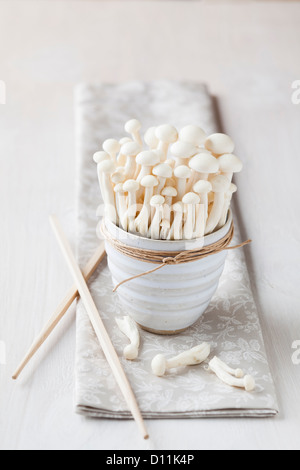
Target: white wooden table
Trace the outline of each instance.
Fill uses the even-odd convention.
[[[0,105],[0,202],[1,206],[0,255],[0,350],[6,345],[6,364],[0,364],[0,449],[17,449],[295,449],[300,449],[300,366],[292,363],[292,343],[300,338],[300,300],[299,277],[300,254],[299,193],[300,104],[292,104],[292,83],[300,77],[300,4],[284,2],[237,5],[212,5],[195,2],[112,2],[76,1],[38,2],[28,1],[0,2],[0,80],[6,81],[7,93],[6,105]],[[277,388],[281,414],[275,419],[235,419],[152,421],[148,423],[152,439],[146,443],[140,438],[132,421],[87,420],[73,413],[75,331],[73,309],[16,384],[9,377],[28,346],[71,283],[71,279],[49,227],[48,214],[55,211],[69,230],[74,220],[74,141],[73,85],[85,81],[114,81],[155,78],[188,79],[207,82],[218,99],[223,129],[236,139],[238,153],[246,165],[238,180],[239,190],[238,197],[245,237],[255,240],[247,250],[249,267],[260,314],[269,360]]]

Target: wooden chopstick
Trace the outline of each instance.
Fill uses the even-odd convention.
[[[145,440],[149,437],[148,433],[135,397],[127,377],[122,367],[121,363],[103,323],[92,297],[85,280],[72,252],[70,245],[64,233],[56,216],[51,216],[50,219],[51,224],[62,252],[68,265],[73,278],[92,325],[98,338],[104,354],[111,368],[117,382],[131,412]]]
[[[35,339],[32,345],[16,370],[12,378],[16,380],[25,367],[43,344],[60,321],[64,316],[73,302],[78,296],[78,291],[76,286],[73,286],[58,306],[47,323],[39,334]],[[87,264],[83,271],[83,275],[87,281],[90,279],[105,256],[105,249],[104,242],[102,242],[97,249]]]

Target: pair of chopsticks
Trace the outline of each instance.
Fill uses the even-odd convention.
[[[12,378],[17,379],[21,372],[48,337],[62,318],[79,294],[88,314],[90,320],[106,358],[129,408],[145,440],[149,437],[138,405],[130,384],[113,345],[100,316],[87,285],[86,281],[90,278],[97,268],[105,255],[104,243],[101,244],[82,272],[81,271],[76,261],[69,243],[56,216],[50,216],[50,223],[74,280],[75,284],[57,308],[48,322],[34,342],[14,374]]]

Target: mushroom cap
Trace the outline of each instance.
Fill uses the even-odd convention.
[[[160,161],[159,155],[154,151],[148,150],[147,150],[139,153],[136,158],[136,162],[141,165],[149,166],[153,166],[158,164]]]
[[[225,172],[234,173],[242,171],[243,165],[241,161],[237,156],[233,154],[228,153],[222,155],[218,158],[219,168],[220,171]]]
[[[127,121],[125,125],[125,131],[129,133],[133,133],[138,131],[140,130],[142,126],[139,120],[135,119],[130,119],[132,120]]]
[[[207,137],[205,141],[205,147],[213,153],[219,155],[227,153],[232,153],[234,149],[235,145],[231,138],[227,135],[222,133],[216,133]]]
[[[198,126],[192,125],[187,125],[181,129],[179,135],[179,139],[184,142],[185,142],[198,146],[203,144],[207,136],[203,129]]]
[[[93,159],[96,164],[100,163],[105,160],[110,160],[111,157],[110,156],[107,152],[103,151],[98,151],[93,155]]]
[[[115,169],[114,163],[110,160],[105,160],[98,164],[98,168],[100,172],[105,173],[113,173],[113,172]]]
[[[202,194],[209,193],[211,190],[212,192],[212,185],[209,181],[203,180],[199,180],[199,181],[195,183],[193,187],[193,191],[198,194]]]
[[[111,181],[115,184],[123,183],[125,179],[125,175],[123,171],[117,171],[113,173],[111,177]]]
[[[121,146],[125,144],[125,143],[132,142],[132,139],[131,138],[126,136],[126,137],[121,138],[119,141],[119,142]]]
[[[173,204],[172,208],[174,212],[181,212],[182,214],[183,210],[183,205],[181,201],[178,201],[180,202],[175,202],[177,203]]]
[[[132,344],[128,344],[124,349],[123,353],[125,358],[129,360],[133,360],[137,358],[138,354],[138,349],[136,345]]]
[[[152,173],[157,176],[165,178],[169,178],[172,176],[173,172],[172,168],[167,164],[165,163],[161,163],[153,168]]]
[[[135,157],[141,150],[141,146],[137,143],[133,141],[129,142],[128,142],[122,145],[121,149],[121,153],[126,156],[133,157]]]
[[[164,204],[165,200],[164,196],[156,195],[152,197],[150,201],[150,205],[153,207]]]
[[[192,158],[189,163],[190,168],[191,168],[196,171],[202,173],[216,173],[219,169],[219,167],[218,160],[210,154],[206,153],[199,153]]]
[[[123,187],[123,183],[121,183],[117,184],[114,188],[114,192],[116,193],[118,192],[122,192],[124,191]]]
[[[229,189],[232,194],[236,192],[237,192],[237,186],[233,183],[232,182]]]
[[[165,143],[170,143],[168,144],[175,142],[178,138],[178,134],[177,129],[173,126],[169,124],[164,124],[162,125],[157,127],[155,133],[156,137],[161,141]]]
[[[150,188],[158,185],[158,181],[156,177],[152,175],[148,175],[144,177],[143,177],[140,183],[141,185],[142,186],[147,188],[148,187]]]
[[[190,193],[185,194],[183,198],[182,197],[182,202],[185,204],[198,204],[200,203],[200,199],[199,195],[192,192],[188,192]]]
[[[146,144],[147,145],[151,148],[155,148],[158,146],[159,140],[156,136],[155,134],[156,130],[156,127],[150,127],[146,132],[144,136],[144,140]]]
[[[178,178],[186,178],[184,179],[190,178],[191,174],[192,174],[191,170],[188,166],[184,165],[179,165],[181,166],[176,167],[174,171],[174,175]]]
[[[132,179],[129,179],[123,184],[123,188],[125,192],[137,191],[139,189],[140,185],[138,181]]]
[[[216,193],[223,192],[227,191],[229,189],[230,185],[230,183],[228,179],[223,175],[218,175],[211,179],[212,189],[212,191]]]
[[[247,374],[244,378],[244,382],[245,390],[251,392],[249,391],[253,391],[255,388],[255,380],[252,376],[248,375]]]
[[[177,195],[177,189],[175,187],[169,186],[165,186],[161,192],[161,193],[163,196],[172,197],[176,197]]]
[[[179,158],[189,158],[196,154],[198,150],[195,146],[190,143],[185,142],[181,141],[178,141],[171,145],[170,150],[171,153],[174,157]]]
[[[151,365],[152,370],[155,375],[159,376],[163,376],[166,370],[166,361],[165,357],[161,354],[159,354],[153,358]]]
[[[104,141],[102,146],[104,151],[108,152],[109,153],[115,153],[119,152],[120,148],[120,142],[115,139],[108,139]]]

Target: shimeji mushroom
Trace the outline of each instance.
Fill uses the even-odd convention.
[[[139,132],[141,128],[142,127],[140,122],[136,119],[132,119],[128,121],[127,121],[125,125],[125,131],[131,134],[133,140],[139,144],[141,147],[142,145],[142,140]]]
[[[233,194],[237,191],[237,187],[235,184],[231,183],[229,188],[227,192],[225,194],[223,211],[219,222],[217,226],[217,228],[220,228],[224,226],[226,222]]]
[[[170,359],[165,358],[165,356],[161,354],[156,355],[151,363],[152,371],[156,376],[162,377],[167,370],[180,367],[187,366],[198,365],[204,362],[208,357],[210,353],[210,345],[206,343],[203,343],[187,351],[182,352],[182,353]]]
[[[165,202],[170,208],[172,205],[173,197],[174,199],[177,195],[177,189],[172,186],[165,186],[161,192],[161,195],[165,197]]]
[[[124,144],[121,149],[121,153],[125,156],[126,156],[126,162],[124,171],[126,176],[128,179],[132,179],[134,176],[136,168],[136,157],[139,153],[141,151],[141,147],[138,143],[134,142],[129,142],[125,144]]]
[[[152,206],[155,210],[154,216],[153,216],[149,232],[151,238],[156,240],[160,238],[160,225],[162,220],[163,214],[163,205],[165,200],[163,196],[159,195],[156,195],[151,198],[150,202],[151,208]]]
[[[179,165],[181,166],[176,167],[174,171],[174,175],[176,176],[177,180],[177,200],[181,201],[183,197],[186,192],[186,187],[187,181],[191,176],[192,172],[190,168],[189,167],[184,165]]]
[[[140,173],[136,179],[139,183],[146,176],[151,174],[152,168],[160,162],[159,157],[156,152],[149,150],[145,151],[143,151],[138,154],[136,158],[136,163],[140,165],[141,167]]]
[[[114,223],[116,223],[116,218],[115,199],[113,187],[110,178],[115,169],[114,163],[110,160],[105,160],[97,165],[98,171],[99,179],[101,186],[101,190],[102,196],[105,206],[105,213],[106,217]]]
[[[93,158],[94,162],[98,164],[105,160],[110,160],[110,156],[107,152],[103,151],[97,151],[93,156]]]
[[[178,137],[178,133],[176,129],[176,128],[171,125],[167,124],[166,124],[159,126],[156,128],[155,135],[159,141],[158,147],[157,148],[163,152],[163,161],[165,161],[167,157],[169,146],[173,143],[177,141]]]
[[[198,149],[193,145],[192,144],[180,141],[178,141],[171,145],[170,150],[172,157],[175,161],[175,166],[186,165],[188,164],[188,160],[193,156],[198,153]]]
[[[211,181],[212,186],[212,190],[214,193],[214,201],[207,222],[206,227],[205,234],[208,234],[214,231],[218,224],[223,212],[225,198],[225,194],[228,190],[230,186],[230,182],[225,176],[221,175],[216,175]]]
[[[147,146],[152,150],[157,149],[159,143],[159,139],[157,138],[155,134],[156,130],[156,127],[150,127],[146,132],[144,136],[144,140]]]
[[[128,207],[127,213],[128,225],[128,230],[131,232],[135,232],[135,224],[134,222],[136,217],[137,209],[137,205],[136,194],[139,188],[140,188],[140,184],[136,181],[131,179],[132,180],[127,180],[123,185],[123,189],[127,194],[128,192],[128,199],[127,203]]]
[[[157,176],[159,183],[157,187],[155,188],[155,192],[156,194],[160,194],[165,185],[167,178],[171,178],[173,173],[172,169],[169,165],[165,163],[161,163],[153,168],[152,173],[156,176]]]
[[[152,175],[146,175],[140,182],[141,186],[145,188],[144,204],[140,213],[135,220],[135,227],[138,232],[143,236],[147,236],[150,216],[151,210],[150,202],[153,195],[154,187],[158,185],[158,182],[156,177]]]
[[[120,149],[120,144],[117,140],[113,139],[108,139],[104,141],[102,146],[103,150],[107,152],[111,157],[113,162],[116,164],[117,164],[117,155]]]
[[[172,209],[174,213],[174,220],[168,235],[168,239],[181,240],[183,237],[183,213],[184,209],[183,204],[181,201],[174,204],[173,203]]]
[[[255,390],[255,380],[251,375],[246,375],[243,377],[237,377],[237,373],[240,376],[242,371],[239,370],[235,371],[227,367],[223,367],[227,365],[223,363],[216,357],[209,362],[209,369],[213,371],[221,381],[233,387],[237,387],[242,388],[249,392]],[[234,375],[231,373],[234,372]]]
[[[234,173],[237,173],[241,171],[243,167],[243,165],[241,161],[238,157],[233,154],[223,154],[218,158],[219,168],[222,174],[228,178],[231,183],[233,176]]]
[[[198,231],[196,230],[197,234],[198,233],[197,237],[199,237],[203,236],[205,232],[205,228],[208,215],[208,195],[212,190],[212,186],[210,182],[205,180],[199,180],[193,187],[193,191],[197,194],[198,194],[200,198],[200,203],[202,207],[203,205],[203,212],[201,209],[201,214],[197,214],[198,226],[197,224]]]
[[[216,133],[207,137],[205,141],[205,147],[215,155],[220,155],[233,152],[235,145],[231,138],[227,135],[222,133]]]
[[[140,336],[139,331],[136,324],[132,318],[128,316],[124,316],[123,318],[116,318],[116,322],[121,332],[127,336],[130,342],[130,344],[125,347],[123,352],[124,356],[127,360],[133,360],[137,358],[140,344]]]
[[[204,143],[207,136],[203,129],[198,126],[192,125],[187,125],[180,130],[179,135],[179,140],[193,145],[197,147],[199,147]]]
[[[192,239],[194,235],[194,231],[196,216],[196,205],[200,203],[200,197],[196,194],[192,192],[188,192],[190,193],[185,194],[182,200],[183,203],[187,214],[186,219],[184,226],[184,238],[188,240]]]
[[[128,226],[127,211],[127,206],[125,193],[122,182],[120,183],[115,186],[114,191],[116,195],[116,205],[119,222],[119,226],[124,230],[127,231]]]
[[[213,361],[213,364],[217,365],[224,370],[224,371],[237,378],[243,378],[245,374],[244,374],[243,370],[239,369],[234,369],[229,366],[220,359],[219,358],[215,356],[212,361]]]
[[[192,170],[192,174],[190,179],[187,185],[187,190],[190,191],[198,180],[207,180],[209,175],[217,172],[219,168],[218,160],[210,154],[206,153],[199,153],[192,158],[189,163],[189,166]]]
[[[111,176],[111,180],[115,185],[121,183],[123,183],[125,180],[125,173],[119,169],[120,170],[115,171]]]

